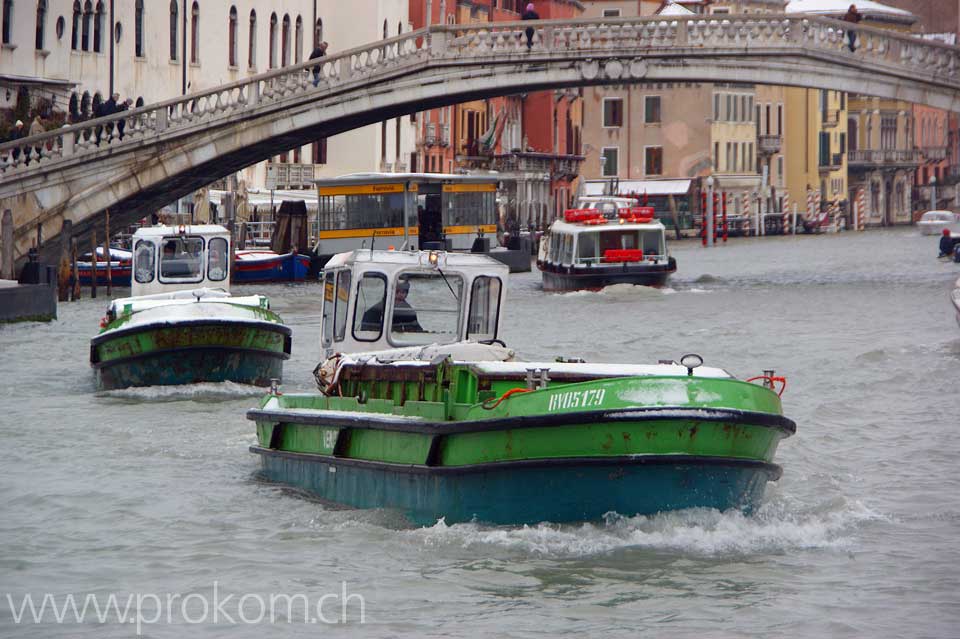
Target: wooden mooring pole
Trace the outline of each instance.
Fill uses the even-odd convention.
[[[96,299],[97,295],[98,264],[97,247],[97,239],[95,227],[91,232],[91,245],[92,249],[91,264],[91,297]]]
[[[79,276],[77,264],[78,246],[78,238],[72,236],[71,241],[71,261],[72,265],[71,276],[71,297],[72,301],[78,301],[81,297],[81,289],[79,280]]]
[[[0,279],[6,279],[10,280],[14,279],[14,232],[12,211],[9,209],[4,210],[0,219]]]
[[[112,276],[111,267],[112,257],[110,249],[110,218],[109,209],[106,209],[105,214],[105,227],[104,248],[106,263],[106,279],[107,293],[108,297],[112,297]]]
[[[71,287],[70,253],[72,241],[72,221],[68,219],[63,222],[60,234],[60,253],[58,265],[58,301],[68,301]]]

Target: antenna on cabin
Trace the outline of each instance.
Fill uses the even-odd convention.
[[[371,240],[371,250],[370,248],[371,254],[371,259],[373,253],[376,235],[375,229],[372,233]]]

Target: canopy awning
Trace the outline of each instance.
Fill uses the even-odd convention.
[[[641,194],[645,193],[649,196],[686,195],[690,192],[692,179],[627,180],[620,179],[618,183],[618,190],[617,195],[624,195],[632,193]],[[602,195],[610,180],[586,180],[583,195],[591,196],[596,195]]]

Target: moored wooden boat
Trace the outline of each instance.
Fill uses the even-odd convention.
[[[97,387],[102,390],[139,386],[229,381],[264,386],[281,377],[283,360],[289,358],[291,331],[269,307],[269,300],[260,294],[234,298],[229,292],[229,233],[221,226],[203,225],[190,227],[157,227],[141,229],[134,235],[133,296],[112,301],[101,323],[101,332],[91,340],[90,361],[95,371]]]
[[[307,278],[310,266],[310,256],[292,253],[280,254],[270,250],[258,249],[236,250],[233,272],[233,283],[248,283],[281,282],[287,281],[302,282]]]
[[[333,259],[326,272],[321,332],[326,360],[315,370],[320,394],[269,394],[247,417],[256,422],[258,443],[250,449],[261,457],[263,477],[301,487],[327,500],[351,506],[397,508],[418,524],[475,520],[504,524],[592,520],[612,511],[627,515],[693,507],[751,510],[761,501],[765,486],[782,472],[772,461],[779,441],[795,432],[795,424],[784,416],[772,371],[759,377],[763,385],[737,380],[722,369],[702,367],[697,355],[651,365],[592,364],[581,362],[521,362],[499,341],[505,268],[477,255],[471,265],[445,254],[356,251]],[[436,344],[445,326],[462,328],[447,334],[448,344]],[[370,308],[383,309],[370,320]],[[421,331],[408,332],[414,321]]]

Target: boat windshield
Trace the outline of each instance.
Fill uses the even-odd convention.
[[[650,257],[663,255],[662,233],[656,230],[644,231],[633,229],[614,229],[593,233],[582,233],[577,236],[577,256],[579,262],[600,262],[608,251],[629,250],[641,249],[643,257]]]
[[[202,258],[204,242],[203,237],[193,236],[177,236],[175,237],[164,237],[162,243],[162,251],[160,263],[160,271],[161,281],[167,280],[182,281],[199,281],[201,277]]]
[[[446,273],[404,273],[398,277],[395,288],[389,341],[397,345],[411,345],[454,342],[458,340],[464,283],[461,275]]]

